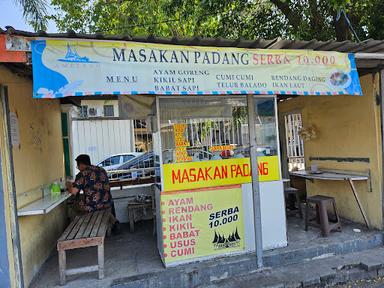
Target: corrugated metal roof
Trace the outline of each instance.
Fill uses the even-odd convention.
[[[107,40],[132,41],[136,42],[168,44],[179,45],[202,46],[231,47],[262,49],[301,49],[325,51],[335,51],[347,53],[384,53],[384,41],[369,39],[359,43],[348,41],[339,42],[334,40],[324,41],[319,41],[314,39],[309,41],[297,40],[290,40],[278,38],[272,39],[263,39],[247,40],[242,38],[236,39],[214,38],[202,38],[198,37],[188,38],[179,38],[175,37],[169,38],[158,37],[151,35],[144,37],[140,36],[120,35],[94,34],[87,34],[77,33],[73,31],[69,31],[66,33],[47,33],[42,31],[38,32],[30,32],[17,30],[10,26],[7,26],[5,31],[0,28],[0,33],[35,38],[35,37],[88,39]]]
[[[47,33],[43,31],[36,32],[32,32],[17,30],[10,26],[6,26],[6,30],[0,29],[0,34],[19,36],[31,39],[40,37],[47,38],[64,38],[77,39],[100,40],[125,41],[179,45],[192,46],[234,47],[240,48],[263,49],[287,49],[306,50],[329,51],[334,51],[346,53],[355,53],[357,67],[361,75],[376,72],[384,67],[384,40],[377,40],[369,39],[358,43],[350,41],[339,42],[334,40],[324,41],[319,41],[315,39],[307,41],[301,40],[291,40],[279,38],[271,39],[264,39],[260,38],[251,40],[241,38],[237,39],[213,38],[203,38],[199,37],[183,38],[172,37],[172,38],[157,37],[153,35],[146,36],[114,35],[100,34],[86,34],[69,31],[66,33]]]

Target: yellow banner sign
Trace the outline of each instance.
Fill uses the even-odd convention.
[[[362,94],[359,79],[353,54],[340,53],[327,51],[255,49],[228,47],[201,47],[145,43],[126,41],[109,41],[77,39],[50,39],[31,40],[33,79],[33,98],[58,98],[70,96],[82,96],[108,94],[118,95],[123,94],[138,95],[142,94],[177,95],[203,95],[248,94],[257,95],[274,94],[313,95]]]
[[[244,249],[244,232],[242,198],[242,192],[240,184],[235,186],[219,187],[186,191],[181,191],[161,194],[161,204],[164,245],[164,252],[163,254],[165,263],[169,263],[207,256],[217,254],[222,254],[236,251],[240,251]]]
[[[229,185],[248,183],[252,182],[251,175],[252,177],[250,159],[248,158],[233,158],[231,159],[206,161],[198,162],[177,163],[165,164],[163,166],[164,178],[164,191],[171,191],[191,189]],[[277,156],[266,156],[264,157],[258,157],[259,182],[280,180],[279,165],[279,161]]]

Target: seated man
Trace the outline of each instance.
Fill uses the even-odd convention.
[[[84,193],[84,199],[82,200],[76,201],[72,207],[77,214],[83,214],[110,208],[114,217],[115,216],[113,204],[107,172],[101,167],[91,165],[91,163],[89,155],[83,154],[76,157],[77,166],[80,171],[76,176],[74,183],[68,183],[68,191],[73,195],[77,195],[82,190]],[[112,222],[115,229],[118,221],[114,218]]]

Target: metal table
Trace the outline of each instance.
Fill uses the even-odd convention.
[[[43,215],[48,213],[65,201],[72,196],[71,195],[71,194],[64,192],[63,193],[53,194],[49,194],[23,207],[18,209],[17,214],[19,217],[22,216]]]
[[[369,177],[368,176],[358,175],[349,174],[341,172],[325,171],[320,171],[320,173],[312,173],[308,171],[295,171],[290,173],[290,175],[307,179],[313,181],[313,180],[336,181],[346,181],[348,182],[357,203],[360,211],[368,228],[371,228],[369,223],[368,218],[361,204],[359,197],[358,197],[356,188],[353,181],[368,181]]]

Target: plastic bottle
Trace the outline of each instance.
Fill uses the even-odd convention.
[[[51,186],[51,194],[60,194],[61,192],[60,185],[55,181]]]

